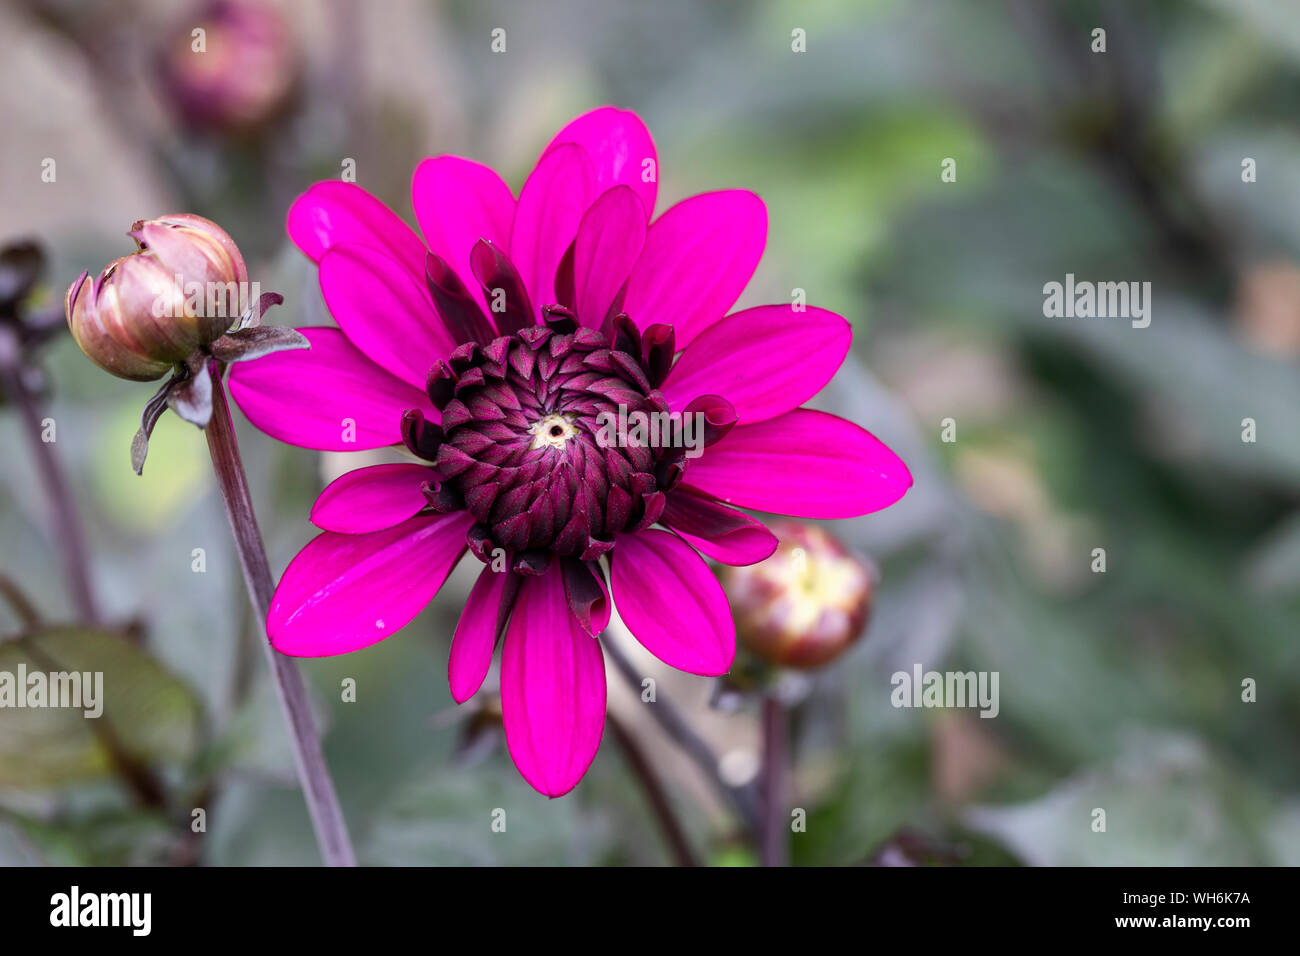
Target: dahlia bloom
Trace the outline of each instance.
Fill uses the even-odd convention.
[[[458,703],[477,693],[502,642],[500,689],[508,749],[521,774],[541,793],[556,797],[575,787],[598,750],[607,704],[601,643],[613,600],[631,633],[662,662],[695,675],[723,675],[734,659],[735,629],[722,588],[701,556],[739,566],[769,557],[778,541],[761,523],[735,507],[808,518],[841,518],[873,512],[897,501],[912,483],[905,464],[869,432],[833,415],[800,407],[829,381],[848,353],[852,331],[844,318],[821,309],[768,305],[727,314],[758,265],[766,240],[766,207],[754,193],[731,189],[688,198],[654,217],[658,160],[649,133],[637,115],[605,106],[572,120],[546,147],[518,195],[489,167],[452,155],[425,159],[414,172],[411,198],[424,240],[379,201],[352,183],[318,182],[293,204],[286,223],[290,238],[318,265],[322,294],[338,328],[303,328],[312,349],[274,355],[231,368],[231,394],[254,425],[278,439],[307,448],[343,451],[404,444],[413,461],[360,468],[324,489],[310,515],[322,532],[291,561],[278,586],[266,625],[273,646],[289,655],[320,656],[352,652],[397,632],[423,609],[467,550],[484,564],[452,638],[448,677]],[[664,441],[601,428],[614,413],[680,416]],[[694,447],[685,428],[699,421]]]

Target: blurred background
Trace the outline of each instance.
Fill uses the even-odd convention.
[[[69,281],[131,251],[131,221],[182,210],[214,218],[240,243],[254,278],[288,298],[267,320],[286,326],[327,322],[311,264],[284,237],[284,211],[301,190],[354,164],[356,181],[412,220],[406,187],[420,157],[450,151],[493,164],[516,189],[553,132],[574,115],[606,102],[637,110],[654,132],[661,164],[660,207],[698,191],[744,186],[764,197],[772,220],[766,255],[740,305],[788,301],[794,288],[854,323],[851,361],[815,404],[867,426],[909,462],[916,485],[897,507],[831,529],[879,567],[867,635],[827,667],[773,678],[792,719],[793,805],[807,814],[791,848],[795,864],[1300,864],[1300,375],[1300,12],[1293,0],[796,2],[246,2],[10,0],[0,5],[0,240],[38,239],[50,263],[32,310],[59,308]],[[41,476],[12,402],[0,408],[0,575],[15,598],[0,610],[0,632],[62,648],[81,669],[106,669],[117,741],[162,791],[125,780],[85,722],[51,712],[0,712],[0,864],[311,864],[319,861],[200,432],[169,414],[160,421],[142,479],[132,474],[127,450],[151,388],[103,375],[62,335],[32,357],[89,547],[92,585],[112,634],[80,635]],[[506,756],[490,694],[457,709],[445,687],[446,648],[474,571],[466,565],[403,634],[348,657],[303,662],[326,730],[325,746],[361,861],[376,864],[661,864],[670,857],[611,734],[582,785],[554,802],[530,790]],[[314,533],[306,514],[326,480],[365,461],[285,447],[236,416],[261,526],[276,573]],[[732,806],[612,674],[610,706],[660,771],[699,854],[713,864],[757,861]],[[665,669],[628,642],[626,654],[700,728],[729,786],[751,788],[760,765],[758,702],[743,680],[724,688]],[[1078,278],[1153,283],[1152,323],[1043,317],[1043,284]],[[890,674],[914,668],[999,673],[1000,713],[891,707]],[[507,809],[508,832],[493,833],[489,810]],[[340,699],[343,679],[356,679],[356,702]],[[192,832],[195,807],[206,808],[206,832]]]

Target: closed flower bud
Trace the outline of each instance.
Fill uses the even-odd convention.
[[[774,665],[797,669],[810,669],[825,665],[847,650],[861,635],[868,619],[874,587],[874,568],[821,527],[793,522],[782,522],[770,526],[780,543],[771,557],[753,566],[724,568],[723,584],[736,619],[738,637],[753,654]]]
[[[251,134],[266,129],[292,106],[302,63],[289,26],[274,5],[256,0],[215,0],[186,15],[163,48],[160,67],[163,89],[180,119],[190,127],[225,134]]]
[[[130,234],[137,242],[138,252],[113,261],[93,282],[84,272],[69,288],[65,301],[67,320],[75,340],[88,357],[115,376],[136,380],[154,380],[224,334],[240,318],[249,298],[247,267],[232,239],[213,222],[194,215],[180,214],[135,223]]]

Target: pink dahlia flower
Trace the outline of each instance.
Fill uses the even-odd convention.
[[[605,718],[607,686],[599,636],[609,620],[611,596],[629,630],[659,660],[692,674],[721,675],[733,662],[736,632],[723,591],[701,554],[724,564],[747,565],[770,556],[778,541],[759,521],[732,507],[816,519],[857,516],[892,505],[912,484],[906,465],[871,433],[833,415],[800,407],[827,383],[847,356],[852,332],[844,318],[821,309],[772,304],[727,314],[757,267],[766,240],[766,207],[751,191],[727,190],[687,198],[655,217],[657,156],[649,133],[636,114],[605,107],[578,117],[555,135],[517,196],[492,169],[464,158],[426,158],[413,173],[412,200],[423,238],[356,184],[318,182],[288,212],[288,235],[318,265],[322,295],[339,328],[304,328],[311,350],[284,352],[231,368],[231,393],[253,424],[282,441],[321,450],[356,450],[403,444],[417,460],[357,469],[325,488],[310,515],[322,532],[293,559],[280,581],[266,625],[273,646],[289,655],[320,656],[352,652],[397,632],[423,609],[467,550],[484,564],[453,635],[448,671],[452,695],[461,703],[478,691],[502,638],[501,699],[508,748],[521,774],[540,792],[555,797],[574,788],[598,750]],[[690,413],[656,442],[636,430],[601,432],[620,412],[628,417]],[[694,446],[685,428],[699,422]]]

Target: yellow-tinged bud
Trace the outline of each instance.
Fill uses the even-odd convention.
[[[256,300],[256,290],[250,290],[246,265],[234,241],[217,224],[196,215],[178,214],[135,223],[129,234],[137,241],[138,251],[113,261],[93,282],[85,272],[70,286],[65,299],[65,311],[72,334],[83,352],[102,368],[119,377],[135,380],[155,380],[199,349],[214,342],[234,325],[250,302]]]
[[[753,566],[724,568],[723,583],[736,620],[738,637],[751,652],[767,662],[786,668],[812,669],[829,663],[853,645],[863,632],[868,619],[874,588],[875,569],[831,534],[818,526],[782,521],[770,527],[780,543],[771,557]]]

